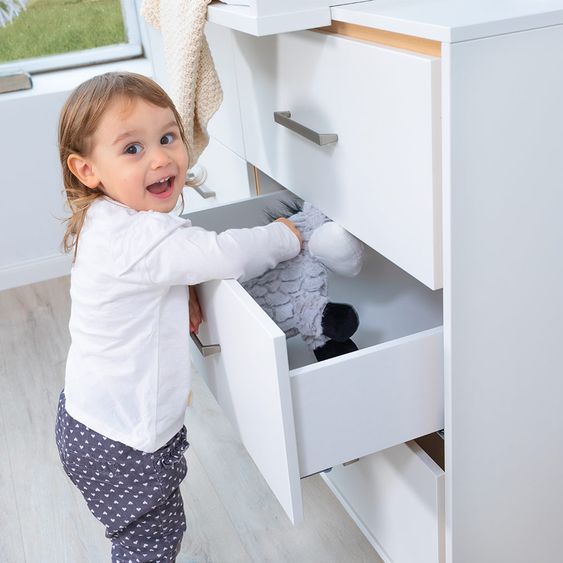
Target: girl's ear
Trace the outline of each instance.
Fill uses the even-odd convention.
[[[100,184],[100,181],[94,171],[90,160],[77,154],[70,154],[67,159],[67,165],[72,174],[83,184],[87,187],[93,189],[97,188]]]

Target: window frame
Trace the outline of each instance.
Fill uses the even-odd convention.
[[[125,33],[128,42],[71,52],[26,59],[21,59],[0,64],[0,75],[25,72],[33,75],[62,70],[136,58],[144,55],[143,45],[138,12],[136,0],[120,0],[122,10]]]

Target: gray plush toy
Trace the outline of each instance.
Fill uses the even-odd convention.
[[[350,338],[359,326],[358,314],[350,304],[329,302],[327,270],[350,277],[358,274],[362,266],[363,244],[341,227],[331,221],[311,204],[304,202],[300,211],[288,217],[299,229],[303,238],[303,247],[298,257],[281,263],[261,276],[247,281],[242,284],[245,289],[284,332],[288,338],[299,334],[314,353],[319,361],[358,349]]]

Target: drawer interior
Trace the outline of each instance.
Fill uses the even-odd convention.
[[[329,273],[329,297],[331,301],[351,304],[357,310],[360,320],[360,326],[352,338],[360,350],[397,339],[442,325],[442,290],[432,291],[366,245],[362,270],[359,275],[353,278],[347,278]],[[288,339],[288,356],[290,369],[294,370],[317,362],[314,356],[299,336]]]
[[[431,290],[419,281],[366,245],[362,271],[355,278],[346,278],[329,273],[329,298],[335,302],[349,303],[357,310],[360,320],[360,327],[352,338],[360,350],[442,325],[442,290]],[[217,208],[189,214],[193,224],[219,233],[227,228],[241,228],[267,224],[270,220],[267,211],[283,211],[283,202],[295,202],[296,196],[286,189],[227,205],[222,212]],[[289,368],[293,370],[316,363],[316,358],[299,336],[287,340]]]

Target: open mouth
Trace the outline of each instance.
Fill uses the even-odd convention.
[[[149,192],[156,197],[165,199],[164,198],[168,197],[172,194],[173,190],[175,176],[170,176],[165,178],[146,187]]]

